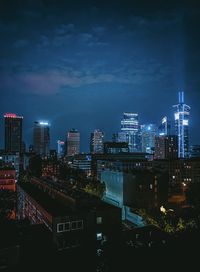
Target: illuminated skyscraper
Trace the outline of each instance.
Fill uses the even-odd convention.
[[[159,135],[161,136],[165,136],[170,135],[170,126],[168,118],[166,116],[162,118],[162,121],[160,126],[159,127]]]
[[[65,150],[65,142],[60,140],[58,140],[57,143],[57,152],[58,158],[62,158],[60,157],[64,156]]]
[[[99,153],[103,153],[104,148],[103,143],[103,141],[104,133],[98,129],[96,131],[95,129],[93,133],[91,133],[90,144],[90,152],[94,154]]]
[[[49,123],[45,121],[39,122],[35,121],[37,122],[34,122],[33,135],[33,148],[35,153],[41,155],[41,156],[45,156],[49,155],[50,141]]]
[[[118,142],[127,142],[129,147],[129,151],[132,152],[141,152],[141,134],[139,122],[137,113],[125,113],[123,114],[123,118],[121,121],[121,132],[118,133]]]
[[[21,153],[22,151],[22,123],[23,117],[21,116],[17,116],[16,114],[10,113],[6,113],[5,115],[4,113],[5,127],[5,151],[10,153],[14,153],[18,152]]]
[[[71,129],[67,134],[67,154],[68,156],[72,156],[80,153],[80,133],[75,129]]]
[[[141,125],[141,129],[142,145],[142,152],[144,152],[152,154],[155,146],[155,139],[157,132],[157,128],[155,124],[149,124],[145,125]]]
[[[179,104],[173,106],[175,109],[174,118],[175,116],[175,132],[178,137],[178,157],[181,158],[185,158],[189,157],[189,123],[190,107],[184,103],[184,92],[179,92]]]

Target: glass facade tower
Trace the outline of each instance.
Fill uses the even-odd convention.
[[[189,156],[189,123],[190,107],[184,103],[184,92],[180,91],[182,92],[179,92],[179,102],[178,104],[173,106],[175,109],[174,115],[175,121],[175,132],[178,137],[178,157],[181,158],[188,158]]]
[[[129,151],[132,152],[141,152],[141,132],[139,123],[138,114],[136,113],[125,113],[123,114],[123,118],[121,121],[121,131],[122,132],[118,133],[118,142],[127,142],[129,147]]]

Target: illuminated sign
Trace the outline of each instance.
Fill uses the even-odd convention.
[[[5,113],[4,116],[4,118],[24,118],[21,116],[17,116],[16,114],[12,113]]]
[[[49,123],[47,122],[42,122],[44,121],[38,123],[41,125],[49,125]]]
[[[183,120],[183,125],[188,126],[188,120]]]

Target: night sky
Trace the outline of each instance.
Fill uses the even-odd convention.
[[[140,116],[140,123],[159,123],[162,117],[166,115],[173,119],[173,112],[172,105],[177,104],[178,90],[184,90],[186,101],[191,107],[191,143],[200,143],[200,127],[199,123],[200,109],[199,105],[200,94],[200,6],[197,1],[161,1],[140,1],[118,1],[95,1],[23,0],[0,0],[0,146],[3,147],[3,112],[13,112],[24,116],[24,137],[27,147],[32,141],[32,125],[35,120],[48,120],[51,124],[51,146],[55,148],[57,139],[65,139],[67,130],[71,128],[77,128],[81,133],[81,151],[87,151],[90,132],[96,128],[102,129],[106,135],[108,141],[112,134],[120,130],[120,120],[124,111],[138,112]]]

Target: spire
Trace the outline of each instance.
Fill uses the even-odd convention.
[[[184,103],[184,91],[179,91],[178,96],[179,94],[179,103],[182,104]]]

